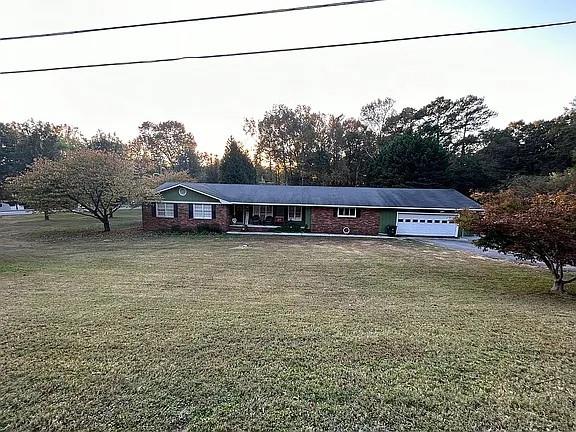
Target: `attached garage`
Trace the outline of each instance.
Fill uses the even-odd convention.
[[[445,237],[458,237],[458,226],[455,222],[456,214],[436,213],[401,213],[399,212],[397,216],[397,235],[416,236]]]

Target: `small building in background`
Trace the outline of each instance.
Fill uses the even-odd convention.
[[[32,210],[28,209],[25,209],[24,205],[20,204],[16,202],[0,202],[0,216],[24,215],[28,214],[32,214]]]

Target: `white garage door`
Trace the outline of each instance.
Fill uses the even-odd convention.
[[[458,233],[458,226],[454,221],[456,215],[452,214],[416,213],[398,213],[397,220],[397,235],[425,236],[442,237],[457,237]]]

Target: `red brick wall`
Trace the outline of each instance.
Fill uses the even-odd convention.
[[[355,218],[340,218],[334,215],[335,209],[323,207],[312,207],[311,228],[311,232],[320,233],[343,234],[343,227],[350,227],[350,234],[367,235],[378,235],[380,223],[380,211],[376,209],[358,209],[359,213],[359,217]]]
[[[189,219],[189,204],[178,204],[178,218],[159,218],[155,216],[155,212],[152,205],[142,205],[142,212],[143,230],[160,230],[169,229],[174,226],[178,226],[182,229],[192,229],[201,224],[218,224],[223,231],[228,231],[229,225],[229,213],[228,206],[224,205],[215,205],[215,219],[208,220],[200,219]]]

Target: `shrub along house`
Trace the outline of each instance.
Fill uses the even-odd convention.
[[[482,210],[479,204],[453,189],[420,189],[296,186],[228,184],[188,183],[169,183],[162,184],[156,191],[163,200],[146,204],[142,207],[143,227],[147,230],[193,230],[207,227],[224,231],[308,231],[314,233],[374,235],[390,233],[390,227],[396,227],[397,235],[419,236],[454,237],[459,236],[459,228],[455,221],[458,210]]]

